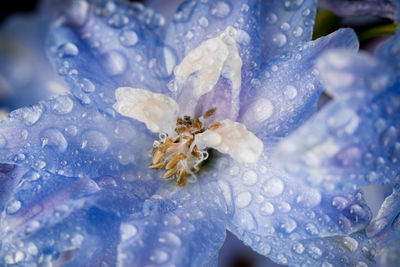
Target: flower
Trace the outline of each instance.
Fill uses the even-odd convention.
[[[371,213],[361,193],[352,188],[353,184],[340,182],[311,184],[307,177],[321,178],[301,173],[318,174],[309,166],[300,170],[295,158],[302,155],[287,152],[301,148],[302,138],[294,147],[290,138],[281,145],[276,156],[276,145],[316,112],[316,102],[323,88],[319,76],[324,74],[314,67],[315,60],[323,51],[333,48],[348,48],[353,54],[359,45],[352,29],[343,29],[315,41],[310,41],[316,4],[314,0],[294,1],[187,1],[182,4],[167,28],[161,16],[141,5],[118,1],[82,1],[69,1],[55,22],[50,34],[48,52],[58,72],[70,86],[71,93],[14,111],[0,125],[0,153],[2,190],[0,197],[2,210],[0,235],[2,240],[0,258],[3,264],[60,264],[91,266],[199,265],[216,264],[218,250],[224,241],[226,228],[259,253],[283,264],[373,264],[373,244],[361,232],[370,223]],[[163,131],[158,122],[152,126],[149,120],[138,121],[137,111],[129,119],[114,110],[117,89],[130,87],[148,91],[128,90],[128,96],[132,93],[159,95],[178,102],[181,115],[198,115],[217,107],[212,119],[217,122],[225,119],[242,124],[263,143],[262,155],[255,157],[258,163],[246,163],[213,151],[198,173],[198,180],[181,188],[163,178],[160,171],[149,169],[155,136],[147,130]],[[226,47],[217,56],[204,54],[204,59],[213,58],[209,75],[216,76],[214,81],[203,75],[204,69],[185,60],[185,56],[194,53],[205,42],[216,39]],[[176,119],[173,104],[162,108],[156,114]],[[286,155],[292,170],[286,170],[272,160]],[[226,29],[232,29],[234,42],[229,45],[220,37]],[[241,63],[239,92],[236,85],[238,60],[232,47],[235,43]],[[171,132],[173,127],[169,124],[164,131]],[[167,85],[174,75],[173,87]],[[193,109],[191,103],[197,103],[198,111]],[[329,142],[324,149],[332,151]],[[199,87],[204,89],[198,94],[194,94]]]

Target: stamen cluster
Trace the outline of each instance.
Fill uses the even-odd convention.
[[[176,120],[176,125],[172,137],[162,132],[159,136],[160,140],[154,141],[153,145],[152,160],[152,164],[148,167],[152,169],[164,168],[166,171],[163,176],[163,178],[176,180],[178,186],[185,186],[190,176],[193,181],[197,180],[195,174],[200,171],[200,164],[207,159],[209,155],[206,148],[199,148],[195,142],[197,134],[202,133],[206,130],[203,126],[205,120],[212,116],[216,109],[214,108],[204,113],[200,118],[192,118],[189,116],[185,116]],[[208,127],[214,129],[218,127],[219,123],[213,123]]]

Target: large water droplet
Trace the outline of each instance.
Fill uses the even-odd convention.
[[[40,136],[41,145],[44,149],[44,147],[48,147],[52,149],[55,149],[60,152],[64,152],[67,148],[68,147],[68,143],[64,136],[59,130],[55,129],[47,129],[42,132]]]
[[[101,60],[103,64],[103,66],[108,74],[112,76],[119,75],[123,74],[126,71],[127,67],[127,61],[124,55],[117,51],[111,51],[106,53],[101,56]]]
[[[277,33],[272,36],[272,41],[275,45],[279,47],[283,47],[287,42],[287,38],[285,34],[281,33]]]
[[[77,46],[74,44],[70,42],[68,42],[63,44],[62,44],[58,47],[57,52],[58,52],[58,56],[63,58],[65,57],[69,57],[76,56],[79,54],[79,50]]]
[[[358,241],[351,237],[346,236],[348,237],[343,237],[343,243],[344,245],[349,251],[354,252],[357,250],[358,246]]]
[[[273,178],[266,181],[263,186],[263,192],[265,196],[270,197],[275,197],[281,194],[283,194],[282,193],[284,189],[284,185],[282,181],[280,179],[276,178]]]
[[[9,214],[13,214],[17,212],[21,207],[21,202],[17,200],[13,200],[7,205],[6,212]]]
[[[180,247],[182,243],[181,239],[178,236],[171,232],[160,232],[158,240],[159,242],[168,246]]]
[[[168,260],[169,256],[166,252],[158,249],[157,249],[153,251],[150,256],[150,261],[151,261],[157,264],[161,264],[166,262]]]
[[[210,14],[215,17],[220,18],[225,18],[230,14],[231,8],[229,4],[223,1],[219,1],[217,2],[212,4],[210,8]]]
[[[23,108],[19,110],[16,111],[19,112],[22,114],[22,119],[25,125],[30,126],[34,125],[40,118],[42,114],[43,111],[41,107],[39,106],[33,106],[31,107]]]
[[[119,38],[120,41],[122,45],[127,47],[131,47],[137,44],[138,40],[139,40],[137,35],[136,32],[135,32],[131,30],[126,30],[122,32]]]
[[[240,192],[236,198],[236,206],[239,208],[243,208],[247,207],[250,203],[252,199],[252,196],[250,192],[242,192],[241,194]]]
[[[54,112],[55,113],[61,115],[67,114],[71,112],[74,106],[74,104],[70,97],[66,95],[62,95],[64,96],[60,96],[52,100],[52,104],[51,105]]]
[[[97,131],[93,130],[89,130],[82,135],[82,141],[81,148],[83,149],[87,149],[93,152],[101,154],[102,153],[106,152],[110,144],[107,138],[101,133]]]
[[[126,223],[122,223],[120,226],[121,240],[123,241],[127,240],[136,235],[137,231],[136,227],[130,224]]]

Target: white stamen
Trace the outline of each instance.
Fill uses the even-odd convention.
[[[224,120],[218,128],[211,130],[207,130],[203,133],[196,135],[196,143],[208,147],[216,149],[222,153],[227,154],[240,163],[256,163],[263,150],[263,142],[255,136],[252,132],[248,131],[244,125],[240,123],[229,120]]]
[[[175,125],[175,121],[178,116],[179,108],[177,103],[171,98],[165,95],[153,93],[147,90],[128,87],[121,87],[117,89],[115,94],[117,101],[113,106],[115,110],[124,115],[140,121],[146,124],[146,126],[150,131],[158,133],[162,132],[171,133],[173,130]]]

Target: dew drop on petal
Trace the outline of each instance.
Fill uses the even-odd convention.
[[[67,148],[68,147],[68,143],[64,136],[59,130],[55,129],[47,129],[42,132],[40,136],[40,140],[42,148],[47,147],[51,147],[49,148],[56,149],[60,152],[64,152]]]
[[[265,196],[270,197],[274,197],[278,196],[282,193],[284,189],[284,185],[282,181],[280,179],[276,178],[271,178],[264,183],[263,188],[263,192]]]
[[[250,170],[244,173],[242,177],[243,183],[243,184],[251,186],[252,185],[256,184],[258,177],[256,173],[254,171]]]
[[[223,1],[219,1],[215,3],[210,7],[210,14],[215,17],[220,18],[222,19],[227,17],[230,13],[231,12],[231,8],[229,4]]]
[[[279,47],[283,47],[287,42],[287,38],[285,34],[281,33],[277,33],[272,36],[272,41],[275,45]]]
[[[349,251],[354,252],[357,250],[358,246],[358,241],[351,237],[346,236],[346,237],[343,238],[343,243],[344,245]]]
[[[86,78],[82,78],[81,80],[80,78],[79,84],[80,88],[86,93],[91,93],[95,91],[95,86],[90,80]]]
[[[206,28],[209,24],[208,19],[206,17],[202,16],[201,16],[198,21],[198,24],[202,27]]]
[[[298,26],[292,31],[294,32],[292,32],[295,37],[300,37],[303,33],[303,28],[299,26]]]
[[[252,199],[252,196],[250,192],[240,192],[236,198],[236,206],[239,208],[243,208],[247,207],[250,203]]]
[[[298,92],[297,93],[297,88],[291,85],[287,85],[284,91],[284,95],[289,99],[293,99],[297,96]]]
[[[127,61],[124,55],[123,56],[120,52],[114,51],[104,53],[101,58],[103,65],[103,66],[108,74],[112,76],[119,75],[123,74],[126,71],[127,67]]]
[[[90,151],[101,154],[105,152],[108,148],[110,143],[109,142],[107,138],[101,133],[97,131],[93,130],[89,130],[82,135],[82,139],[81,148],[83,149],[87,149]]]
[[[74,104],[73,102],[69,96],[63,95],[65,96],[60,96],[54,99],[52,103],[52,108],[55,114],[62,115],[67,114],[71,112],[74,106]]]
[[[166,262],[168,260],[169,256],[166,252],[158,249],[157,249],[153,251],[152,252],[149,259],[153,262],[157,264],[161,264]]]
[[[40,118],[41,116],[43,111],[41,107],[37,106],[33,106],[28,108],[23,108],[16,111],[22,113],[22,118],[25,125],[30,126],[34,125]]]
[[[123,46],[127,47],[131,47],[137,44],[138,40],[138,36],[137,36],[136,32],[135,32],[131,30],[126,30],[122,32],[119,38],[120,41]]]
[[[129,23],[129,18],[123,14],[115,13],[108,19],[108,25],[115,28],[120,28]]]
[[[17,200],[13,200],[7,205],[6,212],[9,214],[13,214],[17,212],[21,207],[21,202]]]
[[[163,244],[170,246],[176,247],[180,247],[182,245],[182,241],[181,240],[178,236],[171,232],[161,232],[159,235],[158,241]]]
[[[124,223],[122,223],[120,227],[121,238],[123,242],[124,241],[127,240],[136,235],[137,231],[136,227],[130,224]]]
[[[266,17],[266,22],[269,24],[275,24],[278,20],[278,16],[274,13],[270,12],[272,13],[268,13]]]
[[[340,196],[337,196],[333,198],[332,202],[332,206],[336,208],[338,210],[343,210],[349,205],[349,201],[345,198]]]
[[[58,56],[62,58],[69,57],[77,56],[79,54],[79,50],[77,46],[74,44],[70,42],[66,42],[68,43],[61,44],[58,48],[57,50]]]
[[[251,108],[251,116],[254,116],[254,119],[258,122],[262,122],[266,120],[272,115],[273,111],[273,105],[269,99],[265,98],[260,98],[252,104]]]
[[[273,214],[275,210],[273,204],[272,204],[269,202],[264,202],[261,206],[260,211],[262,215],[266,215],[268,216]]]
[[[11,251],[7,253],[4,257],[4,259],[5,263],[10,264],[15,264],[20,262],[24,260],[25,256],[25,255],[22,251],[16,250],[18,251]]]
[[[305,249],[303,245],[304,244],[302,244],[299,242],[295,241],[292,247],[293,251],[298,254],[302,254],[303,253]]]

